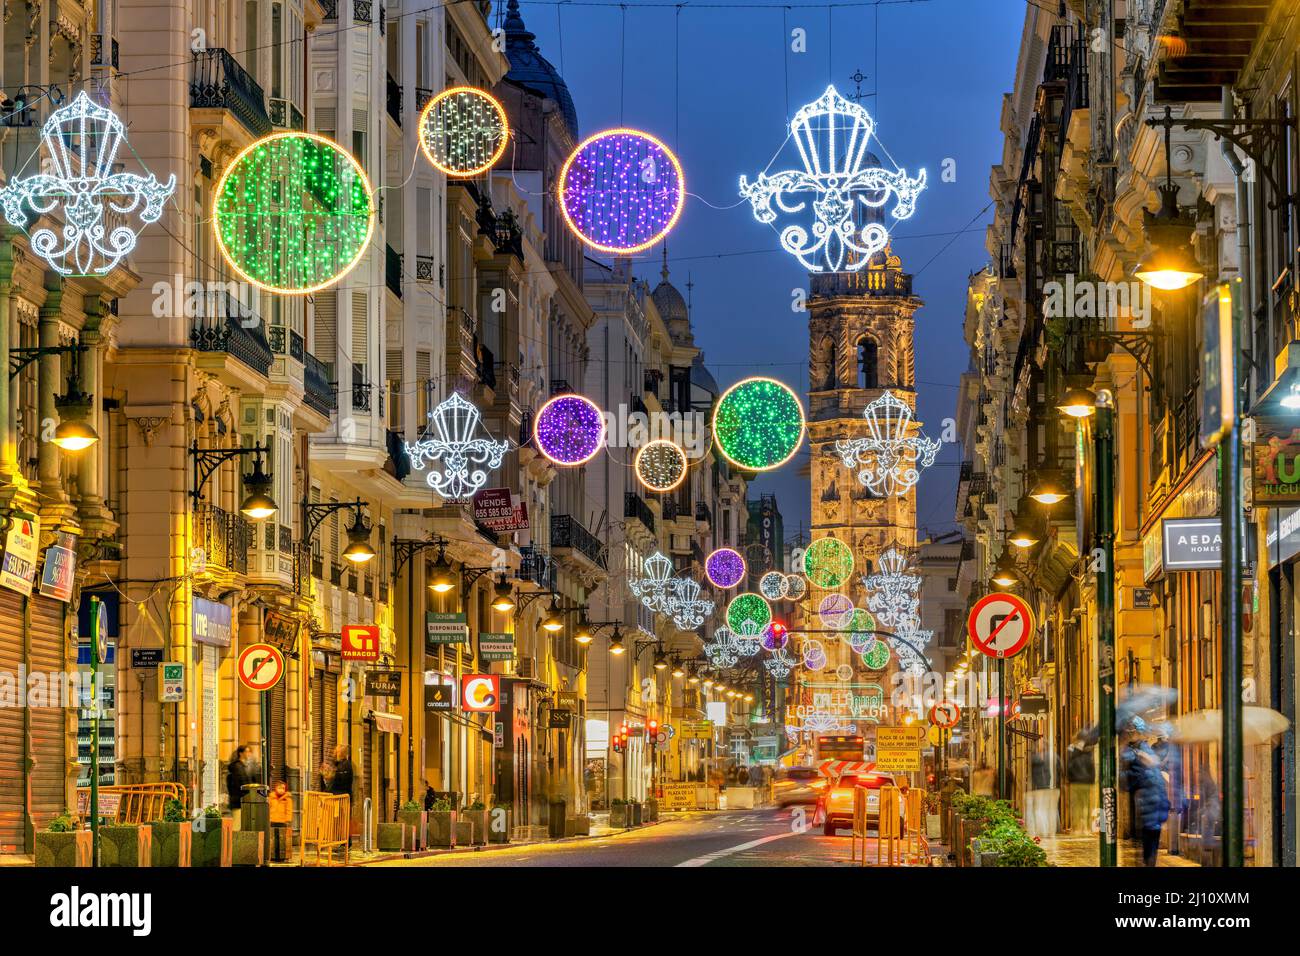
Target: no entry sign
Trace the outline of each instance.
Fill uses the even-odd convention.
[[[929,714],[930,723],[945,730],[956,725],[960,719],[960,709],[958,704],[950,700],[944,700],[933,705]]]
[[[1032,610],[1024,600],[1015,595],[997,593],[987,595],[976,603],[968,616],[968,630],[971,640],[978,649],[987,656],[999,659],[1012,656],[1024,648],[1034,630],[1034,616]]]
[[[240,652],[237,662],[237,669],[240,682],[254,691],[266,691],[276,685],[283,674],[285,666],[283,654],[274,646],[263,643],[255,643],[246,647]]]

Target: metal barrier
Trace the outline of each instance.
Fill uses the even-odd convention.
[[[904,803],[906,822],[906,853],[908,862],[915,865],[928,865],[930,861],[928,840],[924,830],[924,800],[926,792],[918,787],[908,790]]]
[[[151,783],[102,785],[98,787],[100,816],[118,824],[140,824],[161,820],[166,802],[170,799],[178,799],[183,807],[187,807],[188,793],[182,784],[171,782],[154,782]],[[90,787],[79,787],[77,791],[78,818],[86,818],[89,814]]]
[[[866,865],[866,842],[868,838],[868,818],[867,807],[868,789],[860,787],[855,787],[853,792],[854,796],[852,825],[851,830],[851,862],[858,862],[857,850],[858,840],[862,840],[862,853],[860,865]]]
[[[880,865],[882,852],[885,856],[889,867],[903,863],[903,855],[900,843],[902,835],[900,827],[901,805],[901,797],[899,788],[892,786],[882,786],[879,791],[879,798],[877,828],[877,865]]]
[[[351,796],[346,794],[338,795],[310,791],[303,794],[302,830],[301,835],[301,862],[305,867],[308,845],[314,846],[316,853],[316,865],[320,865],[322,849],[326,852],[327,865],[334,865],[334,849],[341,847],[344,851],[344,864],[350,863]]]
[[[367,853],[373,852],[373,806],[371,797],[366,797],[363,802],[362,814],[363,818],[362,827],[362,852]]]

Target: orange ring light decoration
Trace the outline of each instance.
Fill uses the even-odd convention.
[[[507,114],[501,102],[485,90],[470,86],[456,86],[442,91],[423,107],[417,128],[420,148],[431,164],[446,175],[456,178],[469,178],[488,171],[501,159],[508,145],[510,130]],[[432,118],[437,128],[429,127]]]
[[[589,399],[576,393],[568,392],[553,396],[538,411],[533,422],[533,438],[536,446],[546,458],[559,466],[576,466],[584,464],[596,456],[604,445],[606,436],[605,418],[599,407]]]
[[[615,254],[629,254],[649,249],[673,229],[685,205],[685,178],[679,159],[661,140],[645,132],[629,128],[613,128],[587,137],[565,161],[557,181],[557,199],[565,220],[571,230],[591,248]]]
[[[222,258],[239,277],[261,289],[276,294],[309,294],[338,282],[357,266],[370,245],[376,220],[372,186],[364,170],[350,153],[333,140],[310,132],[287,131],[268,135],[246,146],[224,170],[215,190],[212,210],[213,230]],[[327,163],[309,164],[301,156],[284,153],[280,144],[289,139],[323,144],[336,160],[332,171]],[[295,187],[299,190],[299,209],[244,208],[247,202],[263,202],[277,182],[283,186],[286,200]],[[316,199],[344,196],[339,209],[308,213],[301,206],[301,194],[309,191]],[[312,264],[322,267],[301,284],[287,284],[287,270]],[[357,221],[364,207],[365,235],[358,238]],[[243,248],[233,250],[230,244],[240,238]]]
[[[803,407],[795,393],[783,383],[771,378],[755,376],[742,380],[726,390],[715,406],[712,423],[714,444],[725,458],[740,469],[753,472],[763,472],[776,469],[790,460],[802,445],[806,424]]]
[[[684,450],[670,439],[655,439],[641,446],[634,457],[634,473],[637,479],[647,490],[662,493],[674,490],[685,480],[688,472],[688,460]]]

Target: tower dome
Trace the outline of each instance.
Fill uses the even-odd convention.
[[[664,260],[661,272],[661,281],[653,290],[651,297],[672,338],[676,341],[686,344],[693,344],[693,335],[690,325],[689,306],[682,294],[669,280],[669,271],[667,265],[667,250],[665,245],[663,253]]]
[[[518,0],[509,0],[504,27],[506,42],[506,55],[511,65],[505,79],[552,100],[558,104],[570,134],[576,141],[579,137],[576,109],[566,83],[554,66],[542,55],[535,41],[535,35],[526,28],[520,10]]]

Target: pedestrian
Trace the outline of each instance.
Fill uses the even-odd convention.
[[[353,784],[353,769],[346,745],[339,745],[334,752],[334,772],[329,791],[333,795],[351,795]]]
[[[993,797],[996,785],[996,772],[988,765],[987,760],[982,758],[977,768],[971,775],[972,794],[982,796]]]
[[[432,811],[436,802],[437,797],[435,792],[431,785],[427,785],[423,800],[423,807],[425,811]]]
[[[1088,742],[1086,733],[1081,729],[1067,749],[1066,770],[1069,792],[1069,818],[1071,831],[1077,833],[1092,830],[1092,813],[1097,804],[1093,794],[1095,779],[1095,769],[1092,745]]]
[[[282,862],[288,859],[292,841],[293,799],[284,780],[279,780],[268,795],[269,813],[269,821],[271,828],[271,839],[270,856],[273,861]]]
[[[1052,788],[1051,765],[1046,751],[1047,747],[1041,738],[1030,758],[1030,789],[1026,796],[1026,816],[1027,830],[1031,836],[1044,838],[1054,835],[1056,828],[1056,815],[1057,791]]]
[[[252,782],[245,759],[249,749],[246,745],[238,745],[227,767],[226,783],[229,808],[235,822],[235,829],[239,829],[240,813],[245,785]]]
[[[1125,787],[1133,794],[1135,821],[1141,831],[1143,865],[1149,867],[1157,866],[1158,850],[1163,827],[1171,809],[1165,779],[1160,767],[1160,759],[1140,735],[1135,734],[1130,737],[1121,760]]]

